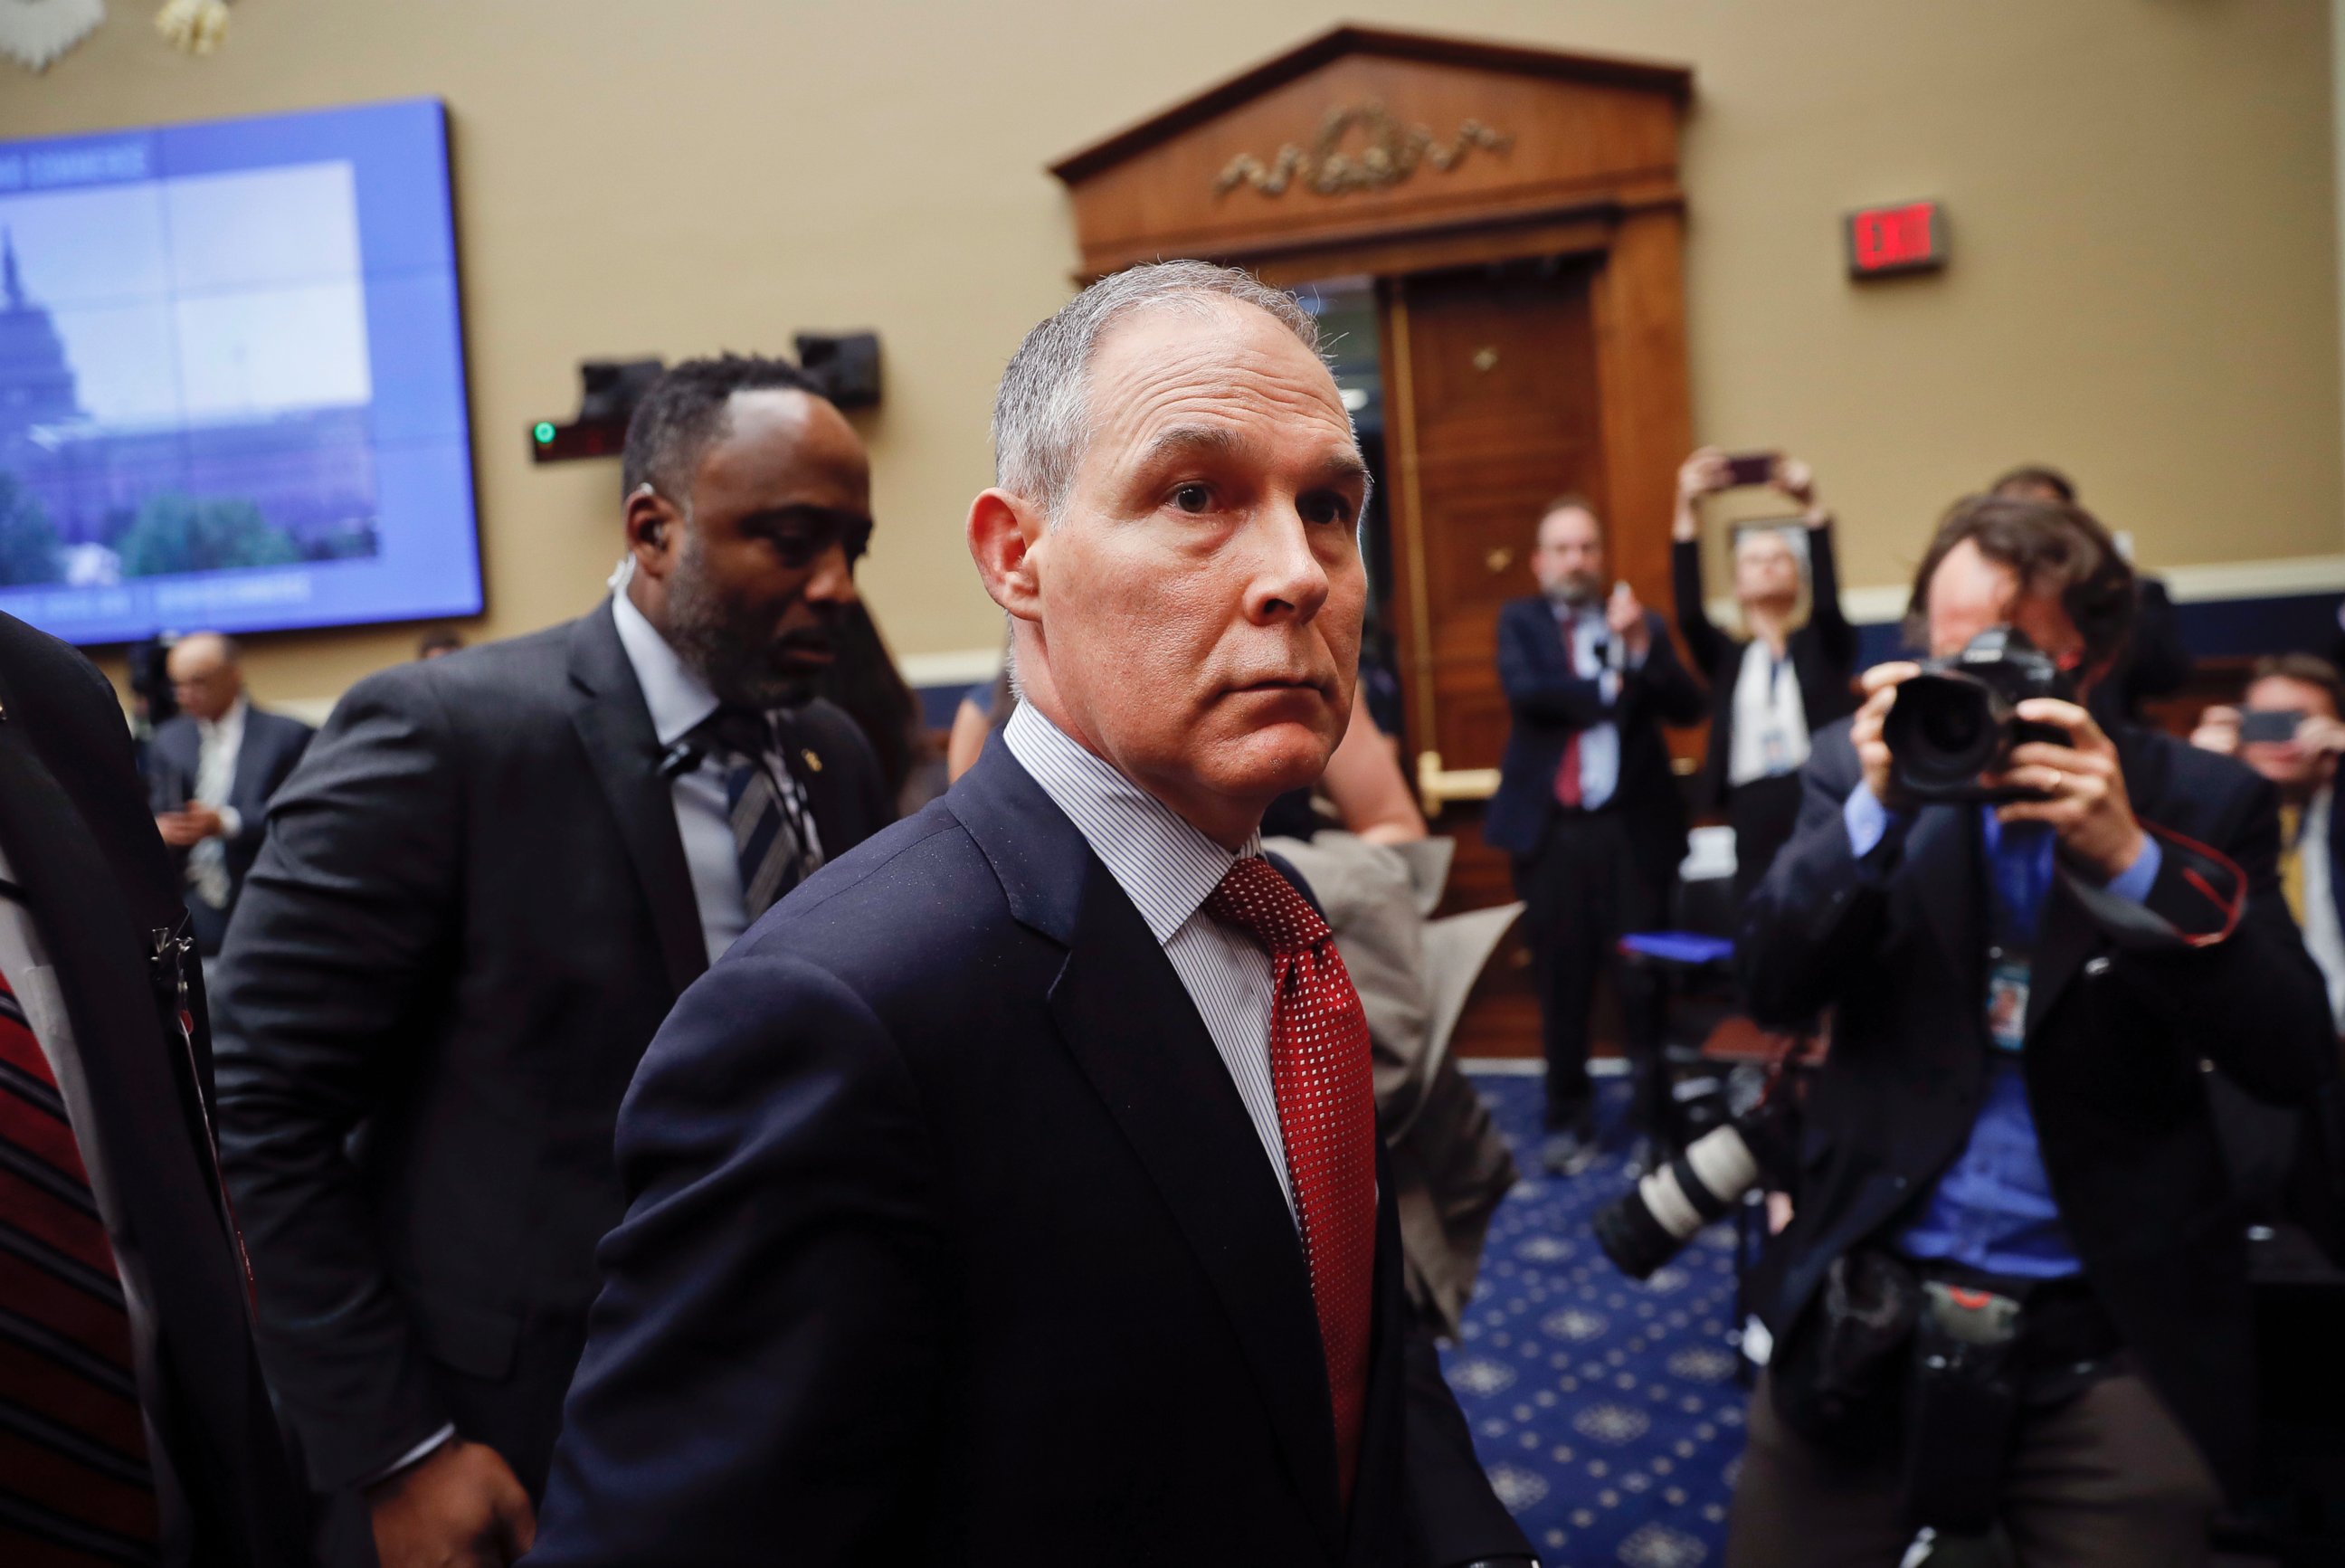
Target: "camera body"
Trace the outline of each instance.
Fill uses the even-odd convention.
[[[1921,673],[1902,684],[1883,725],[1883,738],[1892,753],[1897,788],[1918,803],[1994,803],[2045,798],[2038,792],[2019,788],[1988,788],[1980,775],[2004,768],[2014,748],[2034,740],[2066,745],[2070,736],[2057,728],[2019,721],[2015,711],[2021,701],[2041,697],[2075,701],[2074,685],[2056,663],[2014,626],[1998,626],[1979,633],[1959,654],[1924,662]]]

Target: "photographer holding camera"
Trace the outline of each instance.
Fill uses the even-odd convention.
[[[1795,1216],[1751,1278],[1751,1298],[1775,1342],[1752,1406],[1727,1558],[1731,1565],[1896,1563],[1919,1525],[1974,1538],[2002,1528],[2022,1565],[2202,1563],[2218,1485],[2238,1491],[2250,1461],[2252,1353],[2245,1252],[2202,1083],[2202,1056],[2276,1104],[2309,1097],[2333,1058],[2326,994],[2281,901],[2273,789],[2244,768],[2147,730],[2104,731],[2080,705],[2123,651],[2135,599],[2132,575],[2096,520],[2060,502],[1984,496],[1955,505],[1918,569],[1907,623],[1932,659],[1873,668],[1855,718],[1815,738],[1799,828],[1746,909],[1738,960],[1752,1013],[1777,1026],[1835,1007],[1832,1046],[1805,1105]]]

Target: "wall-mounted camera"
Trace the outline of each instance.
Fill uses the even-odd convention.
[[[822,386],[828,400],[842,410],[875,407],[880,401],[879,341],[875,331],[832,334],[799,333],[794,338],[800,367]]]
[[[539,463],[618,455],[623,452],[627,424],[638,402],[665,368],[659,358],[584,361],[580,368],[583,387],[579,411],[567,423],[539,420],[531,431],[533,459]]]
[[[531,429],[533,460],[539,463],[620,455],[623,451],[627,425],[637,404],[665,367],[659,358],[583,361],[581,365],[582,392],[578,412],[569,422],[537,421]],[[794,339],[800,366],[838,408],[855,409],[877,406],[880,397],[879,341],[874,331],[833,334],[800,333]]]

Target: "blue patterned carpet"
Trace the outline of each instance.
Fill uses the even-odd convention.
[[[1727,1507],[1741,1451],[1746,1392],[1735,1380],[1733,1239],[1726,1224],[1712,1227],[1645,1285],[1628,1281],[1601,1254],[1588,1228],[1591,1214],[1627,1186],[1617,1149],[1575,1179],[1538,1176],[1540,1084],[1538,1076],[1474,1075],[1527,1176],[1496,1215],[1461,1343],[1442,1359],[1498,1493],[1525,1529],[1548,1568],[1692,1568],[1721,1560]],[[1628,1087],[1618,1078],[1599,1084],[1606,1127],[1618,1125]]]

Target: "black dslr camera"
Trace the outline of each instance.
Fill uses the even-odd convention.
[[[1909,798],[1921,802],[2001,802],[2044,799],[2040,792],[2016,788],[1989,789],[1980,782],[1981,774],[2004,767],[2015,747],[2033,741],[2068,745],[2068,732],[2053,727],[2019,721],[2015,709],[2024,700],[2043,697],[2075,701],[2073,685],[2057,665],[2015,628],[2002,625],[1981,632],[1957,655],[1924,663],[1921,673],[1902,684],[1883,725],[1883,738],[1893,756],[1894,782]]]

